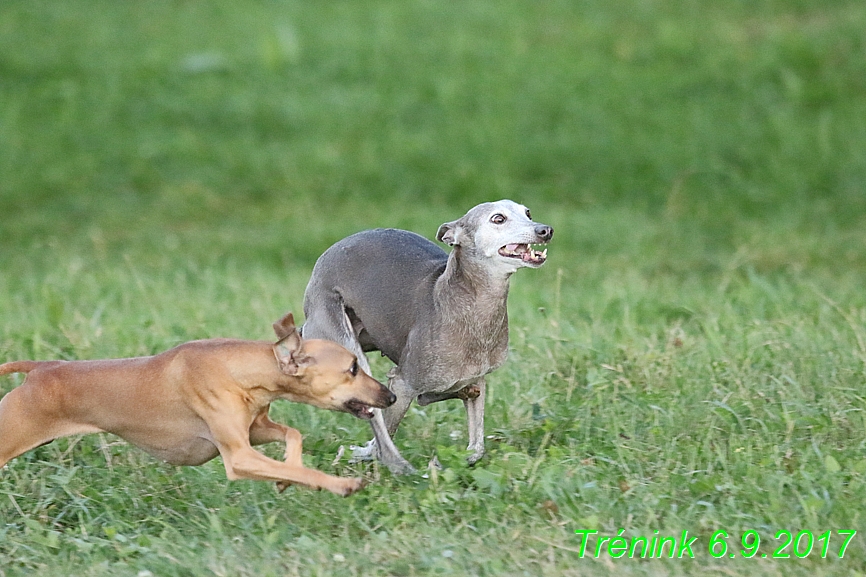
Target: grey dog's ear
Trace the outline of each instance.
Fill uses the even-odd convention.
[[[459,220],[442,224],[439,228],[436,237],[437,240],[451,246],[459,244],[458,239],[458,234]]]
[[[302,367],[308,363],[308,357],[302,353],[302,339],[295,326],[292,314],[288,313],[279,321],[273,324],[275,331],[279,339],[273,346],[273,351],[276,359],[282,372],[291,376],[298,376],[301,372]]]

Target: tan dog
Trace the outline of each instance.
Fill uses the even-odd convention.
[[[341,346],[326,340],[301,340],[290,312],[274,325],[278,342],[213,339],[188,342],[156,356],[123,359],[82,361],[19,361],[0,365],[0,375],[15,372],[29,373],[24,383],[0,400],[0,468],[17,455],[63,436],[109,431],[162,460],[174,465],[199,465],[221,454],[228,479],[275,480],[280,491],[295,483],[348,496],[363,486],[362,479],[336,477],[302,466],[302,435],[296,430],[268,419],[269,404],[276,399],[285,399],[371,419],[371,407],[384,408],[394,403],[395,395],[360,369],[356,357]],[[253,449],[252,445],[285,441],[285,462],[273,460]]]

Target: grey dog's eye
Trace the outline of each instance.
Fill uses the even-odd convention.
[[[504,215],[500,214],[494,214],[490,219],[490,221],[494,224],[498,224],[496,225],[502,224],[506,221],[506,217]]]
[[[529,209],[526,209],[526,216],[531,220],[532,220],[531,213]]]

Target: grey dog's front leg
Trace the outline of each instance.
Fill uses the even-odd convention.
[[[480,393],[476,396],[469,396],[463,399],[467,415],[469,438],[469,444],[467,449],[473,453],[467,458],[468,464],[473,465],[483,457],[485,451],[484,442],[484,406],[486,395],[486,382],[483,376],[474,383]]]
[[[419,406],[425,406],[434,403],[454,399],[459,399],[464,400],[475,398],[480,395],[480,389],[475,382],[457,391],[442,393],[426,393],[422,394],[417,397],[417,402]]]

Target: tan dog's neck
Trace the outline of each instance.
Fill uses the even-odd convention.
[[[280,399],[311,404],[312,397],[310,379],[303,367],[297,365],[290,375],[283,370],[277,351],[277,345],[266,341],[240,341],[219,339],[211,341],[220,349],[225,344],[225,352],[219,356],[237,386],[241,389],[248,400],[253,413],[264,408],[275,400]],[[206,347],[206,341],[201,341]],[[308,359],[305,364],[311,364]]]

